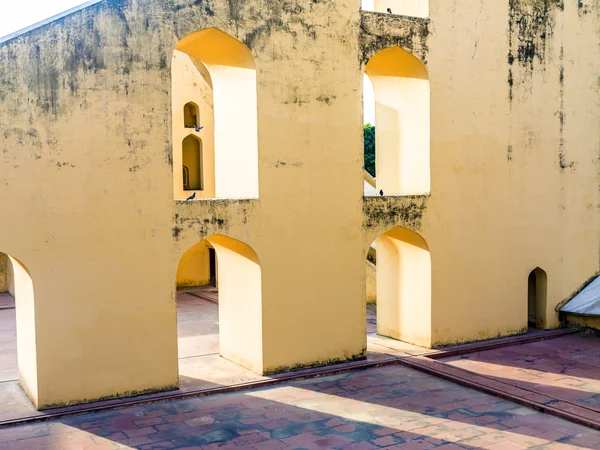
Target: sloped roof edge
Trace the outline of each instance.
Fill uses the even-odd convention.
[[[587,286],[560,309],[561,312],[590,316],[600,316],[600,277],[597,277]]]
[[[0,45],[19,37],[39,28],[61,19],[94,5],[102,2],[104,0],[89,0],[87,2],[51,17],[20,30],[3,37],[0,37]]]

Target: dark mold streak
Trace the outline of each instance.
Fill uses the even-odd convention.
[[[398,197],[364,197],[363,206],[363,213],[364,219],[363,226],[368,229],[381,228],[386,230],[396,226],[401,226],[413,230],[419,230],[421,226],[421,222],[426,206],[428,196],[400,196]]]
[[[382,50],[394,46],[398,46],[419,58],[427,66],[427,55],[428,51],[427,40],[430,34],[428,19],[414,18],[370,12],[361,12],[361,20],[360,29],[361,33],[360,40],[361,51],[359,55],[362,63],[366,64],[373,55]]]

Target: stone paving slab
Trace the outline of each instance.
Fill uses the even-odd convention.
[[[528,390],[468,371],[426,358],[409,357],[400,361],[401,363],[410,367],[451,381],[458,384],[476,389],[535,409],[600,431],[600,413],[578,405]]]
[[[387,364],[396,364],[395,358],[386,354],[387,348],[380,347],[368,352],[367,360],[328,367],[266,377],[257,374],[219,356],[218,319],[218,304],[197,297],[187,291],[179,292],[177,305],[178,313],[178,337],[180,390],[163,393],[151,394],[125,399],[112,400],[39,412],[33,407],[17,382],[18,375],[16,345],[15,310],[0,311],[0,425],[12,422],[32,421],[91,411],[102,410],[115,407],[164,399],[168,397],[183,398],[196,395],[204,395],[279,383],[285,380],[319,376],[332,373]],[[370,315],[374,317],[374,309]]]
[[[7,309],[14,309],[15,307],[15,301],[13,297],[10,294],[6,293],[0,293],[0,310]]]
[[[600,338],[578,334],[517,346],[503,348],[440,359],[444,363],[512,385],[562,401],[572,403],[595,411],[600,414]]]
[[[294,449],[465,449],[600,449],[600,432],[595,431],[401,366],[389,366],[316,379],[305,380],[272,387],[228,394],[159,403],[0,429],[0,449],[115,449],[119,448],[154,449]]]
[[[31,405],[17,384],[16,349],[14,318],[15,310],[0,311],[0,424],[15,421],[29,421],[80,413],[86,411],[95,411],[170,398],[179,398],[244,389],[254,386],[274,385],[284,381],[325,375],[359,369],[397,363],[398,358],[425,355],[436,357],[442,353],[376,335],[375,306],[367,307],[368,360],[270,377],[263,377],[220,357],[218,343],[218,307],[215,303],[196,297],[192,291],[183,291],[178,294],[178,326],[180,389],[176,391],[108,401],[38,413]],[[459,353],[474,351],[473,343],[441,350]],[[488,348],[490,342],[481,344]],[[521,339],[521,336],[506,339]]]

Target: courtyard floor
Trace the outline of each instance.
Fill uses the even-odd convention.
[[[600,338],[578,334],[516,346],[506,347],[463,355],[439,359],[441,362],[494,378],[499,381],[555,398],[577,404],[600,413]]]
[[[178,335],[180,392],[199,391],[263,381],[269,381],[269,377],[260,376],[219,356],[218,304],[207,299],[217,298],[210,290],[198,289],[179,293],[177,305],[178,315]],[[16,332],[16,319],[13,298],[6,294],[0,294],[0,302],[4,309],[0,309],[0,422],[45,415],[35,409],[19,386],[18,381]],[[374,344],[369,346],[368,361],[393,361],[393,357],[386,355],[391,349]],[[413,349],[424,353],[425,349],[387,339],[392,347]],[[374,332],[375,309],[371,306],[369,314],[369,330]]]
[[[167,402],[16,427],[0,428],[0,448],[117,448],[211,448],[226,443],[225,448],[323,448],[498,448],[600,448],[600,432],[566,422],[512,403],[395,364],[389,366],[235,393]],[[570,335],[547,340],[443,358],[448,349],[432,351],[376,335],[375,307],[370,305],[367,309],[368,362],[377,363],[411,359],[435,367],[436,374],[459,367],[481,384],[481,377],[506,384],[549,396],[548,404],[559,403],[584,407],[583,417],[590,415],[592,424],[600,411],[600,339],[582,335]],[[209,289],[181,291],[178,296],[178,325],[180,392],[197,392],[221,387],[247,385],[270,380],[219,357],[217,293]],[[43,417],[45,413],[36,411],[19,387],[17,380],[15,313],[10,296],[0,296],[0,359],[0,421],[31,417]],[[537,336],[545,332],[534,331],[530,335]]]
[[[480,449],[600,449],[600,433],[470,389],[400,366],[396,365],[289,383],[275,387],[154,404],[0,429],[0,449],[104,449],[127,448],[152,449],[321,449]]]

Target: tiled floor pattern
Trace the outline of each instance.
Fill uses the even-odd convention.
[[[440,361],[526,389],[532,390],[555,398],[569,401],[600,412],[600,338],[579,334],[517,346],[513,346],[448,358],[439,359]]]
[[[14,308],[15,305],[13,297],[7,293],[0,293],[0,309],[9,308]]]
[[[276,387],[177,401],[72,417],[60,420],[0,429],[0,449],[104,449],[127,448],[152,449],[325,449],[480,449],[600,449],[600,433],[400,366],[389,366],[322,378],[290,383]]]
[[[219,356],[218,319],[218,307],[216,303],[199,298],[187,292],[181,292],[178,296],[178,332],[180,391],[202,390],[253,382],[269,379],[252,372]],[[18,385],[18,377],[16,343],[15,309],[0,310],[0,421],[40,415],[31,404]],[[375,344],[370,345],[368,358],[372,361],[393,360],[384,354],[397,346],[423,351],[418,347],[379,337],[378,341],[388,347]],[[369,320],[368,328],[374,332],[375,308],[371,307],[368,312]]]

